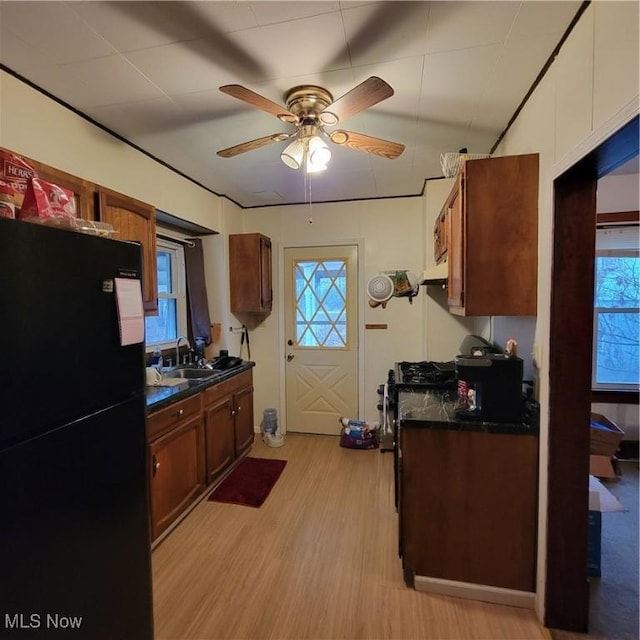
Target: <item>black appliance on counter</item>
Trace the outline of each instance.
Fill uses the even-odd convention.
[[[0,427],[0,568],[0,637],[78,637],[84,640],[153,639],[153,624],[145,396],[144,343],[121,346],[113,279],[141,277],[141,251],[138,245],[0,217],[0,290],[3,339],[0,381],[4,399]]]
[[[487,422],[506,423],[521,423],[523,418],[523,362],[521,358],[502,354],[487,354],[478,356],[458,356],[455,361],[458,395],[455,415],[461,419],[473,419]]]

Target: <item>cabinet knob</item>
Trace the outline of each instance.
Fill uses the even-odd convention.
[[[160,466],[160,462],[159,464],[154,454],[153,458],[152,467],[154,477],[155,475],[158,470]]]
[[[182,416],[184,413],[184,409],[180,409],[177,413],[178,416]]]

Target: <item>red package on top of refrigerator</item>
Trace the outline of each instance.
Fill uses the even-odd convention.
[[[18,215],[18,219],[35,219],[40,222],[44,219],[64,219],[75,218],[76,211],[74,192],[37,177],[29,178],[21,209]]]

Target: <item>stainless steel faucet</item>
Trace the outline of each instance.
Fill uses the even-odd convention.
[[[187,337],[183,336],[179,336],[176,343],[176,366],[180,366],[179,355],[179,349],[181,341],[185,342],[187,346],[187,349],[191,349],[191,346],[189,341]]]

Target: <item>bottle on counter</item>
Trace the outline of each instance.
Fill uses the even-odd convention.
[[[157,348],[152,355],[150,363],[151,367],[156,368],[161,373],[163,366],[163,357],[161,351]]]

